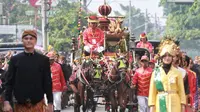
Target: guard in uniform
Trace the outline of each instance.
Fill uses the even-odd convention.
[[[142,56],[141,61],[141,67],[137,69],[133,77],[132,83],[134,86],[135,88],[137,85],[137,96],[139,108],[139,112],[149,112],[148,102],[149,88],[151,76],[153,71],[152,68],[148,67],[149,59],[147,56]]]
[[[153,47],[151,43],[149,42],[148,41],[146,34],[147,33],[144,33],[140,34],[140,42],[136,44],[138,45],[135,47],[140,48],[144,48],[148,49],[150,53],[153,53]]]

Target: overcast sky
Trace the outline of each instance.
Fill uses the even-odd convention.
[[[136,6],[134,7],[139,8],[143,11],[141,12],[145,12],[146,9],[149,11],[147,12],[151,14],[149,15],[155,16],[155,12],[156,13],[163,25],[165,23],[165,19],[161,18],[163,15],[163,11],[162,7],[157,6],[159,5],[159,1],[161,0],[131,0],[131,2],[132,6]],[[129,5],[129,2],[130,0],[106,0],[110,6],[111,6],[113,10],[119,11],[121,10],[119,4]],[[94,11],[92,12],[98,13],[98,6],[103,4],[104,2],[104,0],[92,0],[92,1],[89,6],[89,10]]]

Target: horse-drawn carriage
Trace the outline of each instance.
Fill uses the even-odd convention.
[[[76,87],[78,91],[75,95],[75,99],[74,112],[80,112],[80,106],[82,105],[83,112],[90,110],[94,112],[97,104],[101,104],[105,105],[105,111],[109,111],[116,112],[118,111],[118,105],[120,108],[120,112],[125,111],[127,107],[130,112],[136,112],[137,110],[136,89],[131,89],[131,78],[133,75],[133,66],[137,61],[137,54],[140,58],[142,55],[146,55],[152,58],[148,50],[143,48],[136,48],[135,45],[136,43],[134,37],[131,37],[127,29],[122,27],[122,24],[124,17],[109,17],[108,14],[110,13],[101,12],[101,8],[107,9],[111,9],[109,6],[104,4],[103,6],[100,6],[99,10],[102,15],[99,19],[99,28],[104,31],[104,50],[101,54],[91,52],[89,56],[84,55],[83,33],[81,32],[79,36],[78,42],[76,42],[76,39],[73,39],[72,55],[71,59],[74,67],[73,72],[76,76]],[[102,102],[98,102],[99,97],[102,97],[104,99]]]

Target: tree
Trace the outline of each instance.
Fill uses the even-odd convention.
[[[8,23],[12,25],[26,24],[30,22],[30,19],[34,17],[33,16],[31,17],[26,15],[26,11],[28,10],[32,10],[34,9],[27,4],[23,4],[19,1],[13,0],[0,0],[0,3],[4,4],[3,5],[3,13],[1,17],[2,20],[2,17],[6,17],[7,23],[8,25]],[[13,36],[15,35],[10,34],[1,34],[0,37],[0,41],[3,42],[12,42],[17,38]],[[35,19],[31,19],[33,20]]]
[[[9,23],[12,24],[18,24],[26,22],[30,20],[30,19],[34,20],[34,16],[30,17],[31,16],[26,15],[26,11],[34,11],[34,8],[32,7],[28,4],[23,4],[19,1],[13,0],[0,0],[1,3],[3,3],[3,12],[4,12],[3,16],[7,16],[5,17],[9,18]]]
[[[200,38],[200,20],[199,22],[200,16],[200,4],[197,0],[192,4],[183,4],[167,3],[167,1],[165,0],[161,0],[160,5],[164,7],[164,13],[167,17],[168,15],[167,22],[167,23],[165,35],[168,35],[173,36],[178,38],[191,39]]]
[[[56,50],[58,50],[69,51],[71,48],[71,39],[73,36],[78,37],[79,32],[78,27],[78,12],[80,7],[78,2],[75,2],[69,3],[68,0],[63,0],[59,2],[59,3],[55,8],[55,14],[54,16],[49,18],[49,22],[48,26],[49,32],[50,44],[53,45]],[[85,18],[84,20],[84,17],[85,15],[83,11],[81,18],[82,16],[81,22],[82,20],[83,25],[87,25],[84,23],[87,23]]]
[[[132,28],[132,34],[133,32],[135,36],[138,37],[139,37],[140,34],[145,31],[145,19],[148,24],[147,27],[147,33],[153,32],[152,31],[153,24],[150,22],[150,18],[148,17],[146,18],[144,13],[142,13],[140,9],[136,9],[133,5],[131,8],[132,22],[131,26]],[[125,6],[122,4],[120,4],[121,9],[125,12],[125,14],[124,26],[129,26],[129,6]],[[118,11],[114,11],[115,15],[120,16],[124,16],[122,13]],[[149,37],[147,38],[153,38],[153,35],[148,35]]]

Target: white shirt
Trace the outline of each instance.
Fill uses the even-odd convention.
[[[183,79],[186,75],[186,70],[180,67],[176,68],[181,72]]]

